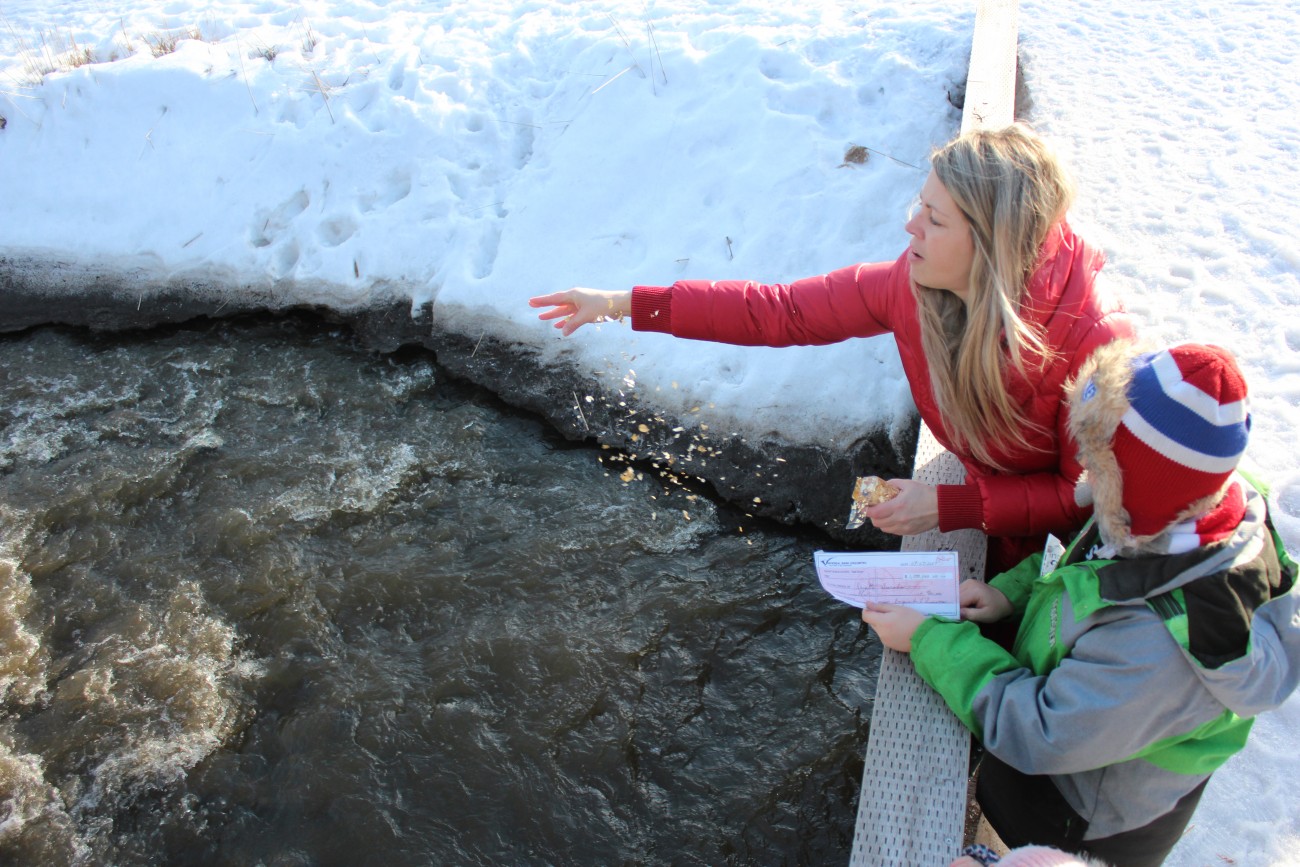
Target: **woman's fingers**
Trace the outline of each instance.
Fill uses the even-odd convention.
[[[531,307],[550,307],[538,314],[538,319],[545,321],[556,320],[554,327],[561,330],[563,335],[568,336],[591,317],[579,317],[580,306],[573,290],[568,290],[530,298],[528,302]]]
[[[891,484],[900,489],[900,494],[891,500],[868,508],[865,513],[875,527],[885,532],[897,535],[914,535],[938,526],[937,494],[934,486],[903,479],[891,480]]]
[[[572,299],[571,292],[563,291],[547,295],[530,298],[528,302],[529,306],[536,308],[541,307],[548,307],[553,308],[539,313],[539,319],[548,320],[571,315],[577,310],[577,306]]]
[[[530,306],[535,307],[554,306],[567,303],[571,303],[571,292],[566,290],[541,296],[537,296],[530,298],[528,302]]]
[[[539,314],[538,318],[545,321],[561,317],[570,316],[576,312],[576,307],[571,304],[560,304],[549,310],[544,311]]]

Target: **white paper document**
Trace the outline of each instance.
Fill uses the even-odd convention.
[[[960,615],[958,555],[952,551],[926,552],[818,552],[814,554],[817,573],[823,588],[837,599],[859,608],[867,602],[887,603],[907,606],[926,614],[933,614],[958,619]]]

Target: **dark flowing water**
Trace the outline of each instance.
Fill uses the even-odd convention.
[[[44,329],[0,340],[0,863],[26,864],[413,865],[442,864],[845,864],[849,850],[878,651],[852,610],[819,590],[810,557],[819,540],[762,524],[645,471],[632,474],[600,448],[563,443],[541,424],[446,376],[426,354],[375,355],[352,345],[349,334],[312,321],[278,320],[208,325],[115,338]]]

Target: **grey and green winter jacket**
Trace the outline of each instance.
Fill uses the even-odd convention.
[[[1183,554],[1092,560],[1099,537],[1090,521],[1050,573],[1040,576],[1041,554],[990,581],[1010,599],[1021,622],[1012,653],[982,636],[976,624],[928,617],[912,636],[912,658],[919,674],[930,683],[990,753],[1024,774],[1049,775],[1070,806],[1089,823],[1086,839],[1098,839],[1145,825],[1163,814],[1243,746],[1255,715],[1280,705],[1300,680],[1300,591],[1296,587],[1296,568],[1268,523],[1264,497],[1247,485],[1247,515],[1231,538]]]

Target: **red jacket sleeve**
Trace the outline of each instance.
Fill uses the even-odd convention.
[[[632,325],[635,330],[666,332],[678,337],[734,344],[763,346],[824,345],[855,337],[868,337],[892,331],[899,286],[908,293],[906,267],[900,262],[856,265],[786,284],[762,284],[750,281],[680,281],[669,287],[635,286],[632,291]]]

